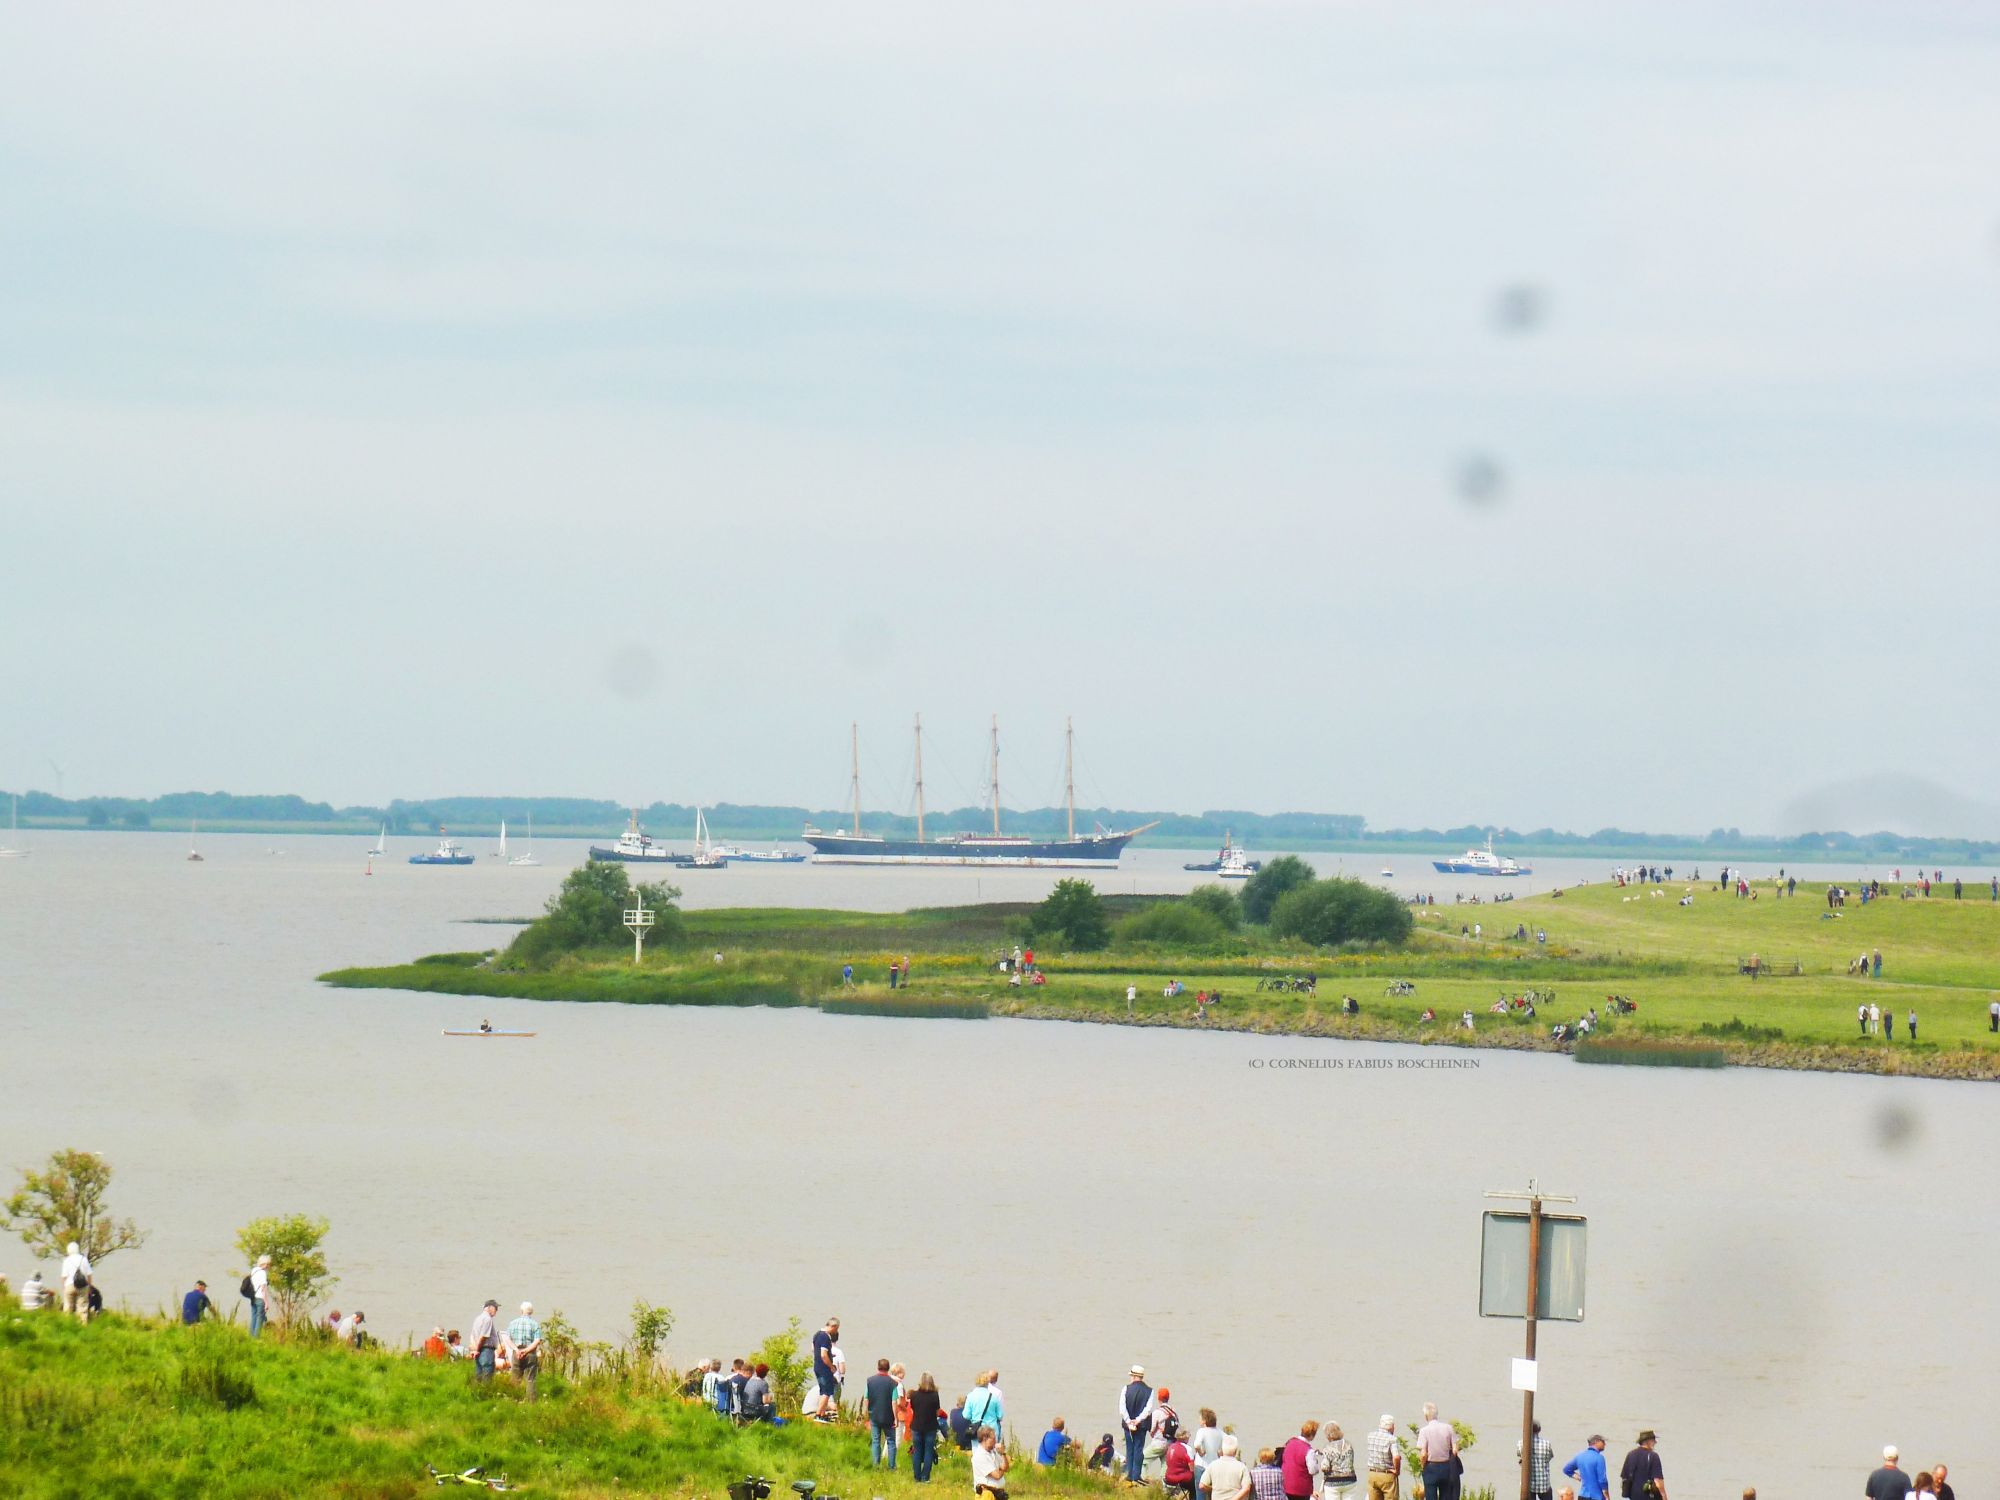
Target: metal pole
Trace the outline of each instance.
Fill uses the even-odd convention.
[[[1532,1363],[1536,1360],[1537,1311],[1539,1292],[1539,1256],[1542,1232],[1542,1198],[1537,1194],[1531,1197],[1529,1207],[1529,1248],[1525,1321],[1525,1358]],[[1533,1450],[1535,1391],[1531,1389],[1523,1392],[1522,1440],[1520,1470],[1520,1500],[1530,1500],[1531,1464]]]
[[[915,782],[917,841],[921,843],[925,840],[923,773],[921,735],[921,719],[920,714],[915,717]]]

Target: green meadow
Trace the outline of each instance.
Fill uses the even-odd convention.
[[[1047,984],[1015,986],[995,967],[1034,908],[998,905],[879,914],[773,909],[686,912],[679,940],[633,965],[629,948],[569,955],[543,967],[511,965],[504,953],[447,955],[388,968],[346,969],[322,976],[329,984],[482,996],[653,1004],[799,1005],[893,1015],[1033,1018],[1237,1030],[1445,1045],[1556,1049],[1549,1027],[1597,1007],[1601,1041],[1676,1043],[1751,1065],[1972,1078],[2000,1077],[2000,1037],[1989,1029],[1988,1006],[2000,993],[2000,907],[1983,884],[1952,900],[1949,885],[1929,896],[1827,907],[1822,887],[1783,898],[1772,881],[1756,885],[1754,901],[1685,881],[1637,888],[1598,884],[1504,902],[1420,908],[1410,942],[1396,949],[1314,951],[1250,926],[1204,952],[1135,945],[1120,937],[1121,923],[1167,898],[1106,897],[1113,942],[1091,953],[1037,952]],[[1855,1008],[1871,1001],[1897,1017],[1894,1039],[1861,1035]],[[1534,1017],[1490,1010],[1499,997],[1543,991]],[[1850,975],[1850,960],[1881,950],[1881,978]],[[1283,976],[1316,975],[1316,995],[1272,987]],[[889,988],[890,961],[910,956],[910,986]],[[1614,993],[1636,1002],[1637,1011],[1613,1018],[1605,1002]],[[1198,1017],[1196,992],[1220,992],[1220,1002]],[[1386,992],[1398,980],[1417,986],[1409,996]],[[1359,1002],[1359,1016],[1342,1014],[1344,996]],[[1913,1009],[1920,1023],[1913,1043],[1905,1023]]]
[[[0,1493],[23,1500],[236,1500],[272,1496],[403,1497],[439,1492],[425,1468],[456,1472],[478,1466],[536,1496],[722,1495],[749,1474],[776,1480],[772,1500],[793,1500],[791,1482],[812,1479],[823,1497],[894,1500],[970,1490],[968,1460],[948,1449],[928,1491],[910,1482],[906,1460],[894,1476],[871,1467],[865,1430],[857,1425],[740,1428],[672,1394],[667,1383],[607,1372],[570,1377],[545,1369],[540,1400],[529,1405],[506,1375],[478,1388],[464,1363],[436,1364],[400,1351],[351,1352],[321,1340],[251,1340],[237,1327],[208,1324],[189,1330],[161,1320],[106,1316],[86,1328],[57,1312],[0,1312]],[[1039,1469],[1025,1488],[1038,1495],[1102,1494],[1109,1486],[1076,1468]],[[481,1493],[455,1484],[447,1494]]]

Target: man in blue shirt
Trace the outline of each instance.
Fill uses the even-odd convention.
[[[817,1397],[812,1413],[815,1420],[830,1422],[835,1420],[839,1386],[833,1366],[832,1350],[839,1334],[840,1324],[838,1318],[830,1318],[822,1329],[814,1334],[812,1340],[812,1366],[816,1383]]]
[[[1041,1438],[1035,1461],[1040,1466],[1054,1466],[1062,1453],[1072,1446],[1074,1440],[1066,1434],[1064,1418],[1058,1416],[1053,1421],[1051,1429]]]
[[[215,1309],[208,1295],[205,1281],[197,1279],[194,1289],[185,1294],[182,1304],[181,1321],[186,1326],[194,1326],[206,1315],[215,1316]]]
[[[1605,1439],[1600,1435],[1591,1435],[1586,1448],[1563,1466],[1563,1474],[1577,1482],[1579,1500],[1608,1500],[1608,1470],[1603,1454]]]

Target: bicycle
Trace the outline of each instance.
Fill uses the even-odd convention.
[[[483,1468],[476,1466],[460,1471],[440,1471],[428,1463],[425,1469],[437,1486],[458,1485],[478,1488],[499,1492],[511,1492],[521,1490],[524,1486],[513,1484],[504,1473],[497,1478],[487,1477]]]

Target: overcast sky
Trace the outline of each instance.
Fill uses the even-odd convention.
[[[1773,829],[1832,825],[2000,835],[1993,784],[2000,601],[2000,10],[1969,5],[1187,5],[16,6],[0,39],[0,786],[143,794],[194,787],[366,801],[457,792],[838,804],[857,718],[870,804],[906,806],[909,716],[924,713],[932,805],[977,797],[987,716],[1001,714],[1009,802],[1059,794],[1063,716],[1075,716],[1083,797],[1122,806],[1359,811],[1373,822]]]

